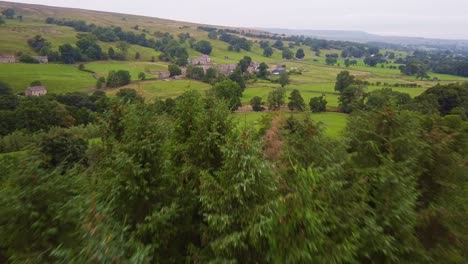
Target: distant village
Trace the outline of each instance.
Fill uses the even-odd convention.
[[[210,69],[215,69],[221,74],[227,76],[234,72],[238,65],[239,64],[221,64],[219,65],[211,61],[210,55],[202,55],[202,56],[190,59],[188,63],[194,67],[198,67],[202,68],[205,73]],[[255,62],[251,62],[251,63],[247,70],[248,73],[253,74],[259,67],[261,63]],[[160,71],[159,74],[159,79],[167,79],[171,78],[170,71]],[[187,74],[187,68],[182,66],[181,70],[182,74],[178,76],[173,76],[172,79],[178,79],[185,78]],[[270,72],[275,75],[277,75],[282,73],[286,71],[286,69],[282,67],[278,67]]]

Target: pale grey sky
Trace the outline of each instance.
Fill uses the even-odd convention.
[[[133,0],[114,0],[110,1],[94,0],[18,0],[13,2],[18,2],[108,11],[149,16],[201,23],[230,26],[308,29],[360,30],[383,35],[393,35],[440,38],[457,38],[468,39],[468,0],[286,0],[282,1],[268,0]]]

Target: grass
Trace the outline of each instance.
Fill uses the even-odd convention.
[[[114,96],[120,89],[125,88],[130,88],[134,89],[142,96],[148,101],[150,101],[156,98],[169,98],[176,97],[187,91],[192,90],[198,91],[202,93],[207,90],[211,87],[210,85],[202,82],[186,80],[160,80],[156,81],[148,81],[133,83],[127,86],[117,89],[109,90],[108,93],[109,95]]]
[[[47,88],[49,93],[57,93],[55,94],[78,91],[85,91],[86,89],[94,86],[96,82],[92,74],[78,70],[76,66],[71,65],[53,64],[0,64],[0,80],[10,84],[13,88],[15,92],[23,92],[30,84],[33,80],[40,80],[42,83]]]
[[[85,65],[86,68],[95,72],[97,76],[107,77],[109,71],[114,70],[116,71],[121,70],[125,70],[130,72],[132,80],[137,80],[139,72],[144,72],[147,76],[148,79],[157,77],[159,71],[167,71],[167,64],[159,62],[151,63],[153,62],[145,62],[123,61],[98,61],[96,62],[92,62]]]
[[[324,132],[327,136],[334,138],[340,138],[346,126],[348,116],[345,114],[337,113],[333,113],[312,113],[311,117],[313,121],[323,124]],[[235,119],[241,125],[253,126],[258,128],[260,119],[269,113],[255,112],[249,112],[245,113],[237,113],[233,114]],[[291,113],[292,115],[298,116],[305,113]]]

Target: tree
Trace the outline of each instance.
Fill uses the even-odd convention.
[[[353,181],[368,179],[361,187],[364,192],[362,197],[366,197],[368,214],[367,224],[362,228],[363,240],[359,253],[362,262],[372,263],[394,259],[404,262],[425,262],[421,256],[422,248],[416,237],[416,226],[418,219],[416,208],[419,203],[418,175],[427,169],[419,166],[418,160],[427,156],[422,127],[421,117],[417,113],[406,111],[396,112],[390,108],[380,111],[360,111],[352,115],[347,125],[346,136],[350,141],[348,150],[352,155],[351,163],[355,170]]]
[[[35,64],[39,64],[39,61],[30,55],[28,54],[22,54],[19,59],[20,62],[24,63]]]
[[[354,83],[354,79],[356,78],[347,71],[342,71],[337,75],[335,87],[335,91],[337,91],[341,94],[344,90],[345,89]]]
[[[141,58],[141,56],[139,52],[136,52],[135,55],[135,60],[140,60]]]
[[[210,42],[205,40],[201,40],[194,45],[194,49],[201,53],[206,55],[210,55],[212,51],[212,46]]]
[[[364,59],[364,63],[367,65],[372,66],[370,67],[375,67],[381,60],[381,58],[379,56],[373,55],[372,56],[368,56]]]
[[[362,109],[364,106],[363,99],[364,101],[364,93],[363,89],[359,86],[357,86],[351,85],[343,90],[340,95],[338,101],[339,99],[339,106],[341,111],[345,113],[350,113],[358,109]]]
[[[88,142],[81,137],[74,135],[69,132],[62,129],[52,129],[47,135],[44,139],[42,139],[39,145],[40,151],[43,155],[44,164],[52,168],[54,168],[60,165],[66,168],[70,168],[79,162],[82,162],[84,158],[86,150],[88,146]]]
[[[243,73],[247,72],[247,70],[250,66],[252,62],[252,61],[251,57],[247,56],[244,56],[244,58],[240,60],[238,65],[239,65],[241,72]]]
[[[324,112],[326,112],[327,101],[323,95],[319,97],[314,97],[310,99],[309,106],[310,106],[310,110],[315,113]]]
[[[137,91],[133,89],[127,88],[123,88],[125,89],[120,89],[116,95],[121,101],[128,104],[137,103],[141,103],[145,100],[139,95],[138,95]]]
[[[302,98],[301,92],[298,91],[300,90],[294,89],[291,93],[288,99],[289,99],[289,101],[288,106],[289,110],[293,111],[298,110],[296,111],[303,112],[305,109],[305,105],[304,98]]]
[[[212,31],[208,33],[208,38],[213,40],[217,40],[218,39],[218,35],[217,32],[213,31]]]
[[[2,14],[8,19],[14,19],[16,14],[16,13],[15,9],[11,8],[9,8],[4,10],[3,9]]]
[[[5,23],[5,21],[1,15],[0,17],[0,25],[6,24]]]
[[[258,96],[256,96],[251,99],[250,103],[252,107],[253,111],[258,112],[263,111],[264,109],[263,105],[262,98]]]
[[[294,89],[291,93],[289,99],[288,107],[291,111],[295,111],[296,110],[302,112],[305,110],[305,104],[304,100],[301,95],[300,91],[296,89]]]
[[[241,131],[232,134],[227,140],[227,144],[223,151],[223,155],[226,159],[218,173],[203,172],[200,178],[200,199],[206,226],[203,233],[208,242],[204,251],[206,259],[212,259],[222,263],[258,263],[266,260],[267,251],[266,234],[263,230],[267,230],[272,211],[271,202],[275,197],[275,192],[278,184],[263,156],[262,147],[259,141],[255,140],[254,132],[246,131]]]
[[[423,80],[424,79],[428,79],[430,78],[428,74],[427,75],[427,70],[423,67],[419,67],[419,68],[416,74],[416,78],[419,79]]]
[[[299,59],[303,59],[305,56],[304,50],[301,48],[297,50],[296,54],[296,58]]]
[[[106,81],[105,77],[99,77],[96,83],[96,87],[97,89],[101,89],[106,83]]]
[[[348,68],[350,65],[351,67],[351,60],[347,58],[347,59],[344,60],[345,67]]]
[[[284,106],[286,93],[284,88],[276,88],[268,94],[267,105],[269,109],[275,111],[280,110],[280,109],[283,104]]]
[[[438,112],[443,116],[450,114],[452,110],[458,107],[464,109],[464,111],[468,112],[468,88],[461,84],[455,84],[441,85],[440,84],[428,89],[422,94],[416,97],[411,104],[411,108],[428,114],[433,114],[427,111],[434,108]]]
[[[170,64],[168,67],[168,71],[170,72],[170,76],[172,77],[174,76],[178,76],[182,74],[182,72],[181,68],[174,64]]]
[[[42,86],[42,82],[39,80],[34,80],[36,81],[32,81],[30,85],[31,87],[38,86]]]
[[[337,63],[338,55],[339,54],[326,54],[326,64],[329,65],[335,65]]]
[[[284,48],[284,44],[281,40],[277,40],[273,45],[273,47],[279,49],[279,50],[283,50]]]
[[[203,81],[207,83],[212,83],[217,79],[218,75],[218,73],[216,69],[214,68],[208,68],[206,71],[205,75],[204,73]]]
[[[122,53],[124,57],[126,56],[129,48],[130,48],[130,44],[124,41],[119,41],[117,44],[117,49],[119,49],[121,53]]]
[[[27,41],[29,46],[36,52],[46,55],[48,53],[49,53],[51,47],[51,43],[49,42],[44,38],[40,35],[36,35],[36,36],[32,38]]]
[[[30,132],[35,132],[39,130],[43,130],[47,131],[49,128],[54,126],[61,127],[70,127],[74,125],[76,121],[63,104],[58,103],[57,101],[45,96],[39,97],[29,97],[21,99],[15,111],[16,119],[16,128],[26,130]],[[39,115],[36,113],[42,113]]]
[[[129,72],[128,71],[120,70],[118,71],[110,71],[107,78],[107,87],[113,88],[130,84],[131,80],[131,76]]]
[[[272,48],[268,46],[269,47],[265,47],[264,50],[263,55],[266,57],[270,57],[272,56],[274,52]]]
[[[265,79],[267,78],[269,73],[268,70],[269,67],[268,66],[266,63],[262,62],[259,66],[257,76],[260,78]]]
[[[239,85],[242,90],[242,92],[245,90],[246,86],[244,78],[241,71],[240,67],[238,66],[234,71],[234,72],[229,75],[229,79],[235,82]]]
[[[242,94],[242,88],[235,82],[231,80],[224,80],[224,81],[216,83],[214,87],[213,86],[213,91],[216,98],[223,100],[226,102],[228,107],[230,111],[235,111],[240,107],[242,106],[241,100]]]
[[[0,111],[3,110],[14,110],[17,106],[19,102],[18,98],[13,92],[13,90],[9,84],[0,81]]]
[[[63,63],[68,64],[73,64],[77,61],[80,61],[81,59],[81,55],[80,51],[69,44],[65,44],[61,46],[60,45],[59,50],[61,59]]]
[[[78,40],[76,44],[78,48],[80,53],[82,54],[85,59],[98,60],[102,59],[103,55],[102,49],[101,48],[97,43],[98,40],[96,36],[92,34],[79,34],[78,36]]]
[[[292,59],[294,55],[292,51],[288,48],[284,48],[282,52],[282,58],[288,60]]]
[[[66,248],[70,251],[77,247],[81,238],[79,230],[81,217],[79,208],[85,205],[82,199],[77,197],[80,188],[76,180],[80,175],[75,172],[64,172],[59,169],[47,169],[40,161],[40,154],[30,154],[24,159],[0,159],[0,176],[1,180],[0,191],[0,201],[2,218],[0,228],[0,234],[2,238],[0,242],[2,261],[8,262],[15,261],[26,263],[41,263],[60,262],[57,257],[52,256],[54,251],[58,248]]]
[[[138,79],[141,80],[145,80],[146,78],[146,74],[144,72],[140,72],[138,76]]]
[[[284,72],[280,74],[278,81],[281,86],[281,87],[285,87],[290,82],[289,75],[287,72]]]
[[[198,66],[193,67],[189,66],[187,70],[187,77],[196,80],[203,80],[205,76],[205,72],[203,68]]]
[[[367,96],[366,107],[370,109],[382,109],[390,107],[394,109],[401,109],[410,103],[411,99],[410,95],[405,93],[396,92],[389,88],[384,88],[384,89],[372,91]]]
[[[113,48],[111,46],[108,50],[108,55],[110,59],[114,59],[115,57],[115,52]]]

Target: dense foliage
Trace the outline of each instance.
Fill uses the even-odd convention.
[[[464,263],[467,259],[467,231],[464,225],[468,217],[466,205],[467,183],[468,125],[460,115],[432,116],[404,110],[402,96],[385,90],[351,115],[345,134],[346,141],[337,141],[324,136],[320,125],[312,122],[309,115],[284,116],[280,114],[272,115],[261,121],[259,133],[236,123],[230,117],[230,104],[236,104],[240,88],[237,83],[227,80],[218,84],[206,98],[196,92],[187,92],[175,99],[160,100],[147,104],[135,99],[136,91],[124,90],[99,118],[100,143],[91,145],[77,134],[62,128],[51,129],[27,150],[27,155],[0,156],[0,259],[11,262],[33,263],[54,262],[132,262],[155,263],[205,262],[266,263]],[[56,105],[47,97],[20,99],[17,106],[5,105],[6,109],[37,101],[49,108],[65,105],[77,109],[97,109],[97,99],[79,93],[57,97]],[[280,88],[270,95],[271,108],[284,104],[284,90]],[[2,95],[9,96],[9,88],[3,84]],[[290,98],[302,104],[296,91]],[[381,98],[394,98],[387,103]],[[255,104],[262,104],[257,97]]]

